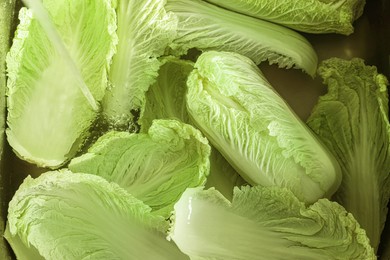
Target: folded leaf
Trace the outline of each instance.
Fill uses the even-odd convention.
[[[385,76],[378,74],[376,67],[365,65],[362,59],[353,59],[349,61],[335,58],[322,62],[319,72],[329,89],[328,93],[320,98],[318,103],[313,110],[308,122],[309,126],[317,133],[324,143],[335,156],[341,167],[343,176],[341,185],[334,198],[350,212],[352,213],[366,231],[373,247],[377,249],[388,211],[387,206],[390,196],[390,127],[388,113],[388,97],[387,88],[388,82]]]
[[[22,184],[10,203],[6,238],[14,250],[18,259],[110,259],[188,259],[174,245],[166,240],[163,233],[167,227],[164,218],[150,214],[151,209],[138,200],[114,183],[110,183],[98,176],[86,174],[75,174],[67,170],[57,172],[46,172],[36,179],[29,177]]]
[[[347,35],[351,34],[354,30],[353,26],[353,22],[362,15],[365,4],[365,0],[338,0],[332,1],[316,0],[294,1],[265,0],[206,0],[217,5],[237,12],[283,25],[299,31],[311,33],[339,33]]]
[[[158,75],[158,71],[161,64],[157,58],[163,55],[167,47],[176,35],[177,19],[165,11],[164,6],[166,0],[154,0],[140,1],[118,0],[116,9],[118,18],[118,32],[119,42],[117,47],[117,51],[113,58],[112,65],[109,73],[110,87],[107,92],[103,101],[103,110],[104,118],[112,129],[117,130],[133,130],[134,126],[134,115],[138,116],[140,110],[142,111],[145,101],[145,93],[148,89],[155,81]]]
[[[25,8],[21,9],[19,16],[20,22],[10,51],[7,58],[8,82],[8,121],[7,138],[14,151],[22,158],[40,166],[56,168],[62,165],[69,159],[74,156],[87,137],[89,128],[97,116],[97,112],[86,95],[85,90],[92,95],[93,102],[102,100],[107,84],[107,67],[114,51],[116,22],[115,13],[110,0],[85,1],[69,0],[59,1],[43,0],[43,7],[39,5],[40,1],[31,1],[38,5],[34,14]]]
[[[198,59],[188,81],[187,103],[190,115],[195,123],[203,132],[214,147],[218,149],[221,153],[245,180],[252,185],[258,184],[266,186],[281,186],[291,189],[296,196],[305,202],[312,203],[323,197],[327,197],[334,193],[340,183],[341,173],[336,161],[305,124],[299,118],[271,86],[254,63],[244,56],[233,53],[211,51],[202,54]]]
[[[360,228],[356,220],[339,205],[326,199],[322,199],[307,208],[288,190],[275,187],[248,187],[235,188],[232,202],[228,201],[215,189],[203,190],[199,188],[187,189],[181,198],[175,205],[174,217],[169,236],[178,246],[181,251],[187,254],[193,259],[243,259],[321,259],[325,260],[332,259],[376,259],[364,230]]]
[[[209,170],[209,160],[210,148],[207,141],[198,130],[189,125],[184,124],[174,120],[155,120],[147,133],[133,134],[126,132],[110,132],[101,137],[85,154],[72,160],[69,167],[72,171],[88,173],[98,175],[112,182],[116,182],[130,193],[151,207],[155,213],[168,217],[173,208],[173,204],[177,201],[187,187],[196,187],[205,183]]]
[[[190,48],[197,48],[204,51],[209,50],[214,50],[234,52],[250,57],[257,64],[263,61],[267,60],[271,63],[276,63],[281,67],[296,67],[301,69],[313,76],[315,74],[317,66],[317,55],[309,42],[302,36],[296,32],[284,27],[269,22],[233,12],[216,6],[200,0],[167,0],[166,10],[173,12],[177,17],[178,21],[178,28],[177,37],[171,45],[174,54],[178,55],[186,53]]]
[[[186,82],[189,74],[192,70],[194,64],[190,61],[182,60],[172,57],[166,57],[160,61],[164,64],[159,69],[159,74],[156,81],[149,89],[146,93],[146,100],[144,108],[141,112],[138,122],[141,126],[141,131],[147,131],[151,125],[154,119],[176,119],[185,123],[190,123],[190,121],[186,106],[185,95],[187,89]]]

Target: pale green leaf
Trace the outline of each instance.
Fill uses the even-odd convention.
[[[206,0],[209,2],[217,5],[237,12],[283,25],[299,31],[311,33],[338,33],[348,35],[354,31],[353,22],[362,15],[365,4],[365,0],[338,0],[332,1],[316,0],[294,1],[266,0]]]
[[[113,58],[112,65],[109,74],[110,86],[103,101],[103,110],[104,118],[112,129],[119,130],[131,130],[134,126],[134,116],[142,110],[145,102],[145,93],[148,89],[150,85],[154,83],[158,75],[158,71],[161,64],[158,58],[164,54],[167,47],[172,41],[176,34],[177,18],[166,12],[164,8],[165,0],[139,0],[135,1],[123,0],[117,0],[118,31],[117,32],[119,40],[116,53]]]
[[[181,251],[187,254],[193,259],[208,259],[212,260],[235,259],[281,259],[322,260],[337,259],[341,260],[350,259],[361,260],[376,259],[364,230],[360,228],[356,220],[339,205],[326,199],[321,199],[308,208],[301,202],[288,190],[276,187],[248,187],[235,188],[232,202],[228,201],[217,191],[212,189],[206,190],[199,188],[187,189],[181,198],[175,205],[174,217],[169,236],[178,246]]]
[[[82,84],[86,85],[94,100],[100,101],[103,97],[107,84],[107,68],[114,51],[116,22],[115,13],[110,0],[85,1],[69,0],[58,1],[50,0],[43,0],[43,6],[47,9],[41,9],[48,14],[45,21],[45,15],[39,14],[39,22],[34,17],[33,13],[25,8],[21,9],[19,16],[20,22],[10,51],[7,57],[8,83],[8,121],[7,138],[14,151],[22,158],[38,165],[53,168],[58,167],[74,156],[87,137],[89,128],[97,116],[97,112],[92,106],[82,90]],[[54,27],[53,31],[44,29]],[[54,36],[59,35],[59,39]]]
[[[377,249],[388,211],[387,206],[390,196],[390,127],[388,115],[388,97],[387,88],[388,82],[385,76],[379,74],[374,66],[366,66],[361,59],[344,60],[336,58],[332,58],[323,62],[318,71],[328,86],[328,93],[320,98],[308,121],[309,126],[317,133],[324,143],[335,156],[341,167],[343,176],[341,185],[334,198],[349,211],[353,214],[363,228],[365,228],[374,248]]]
[[[190,123],[190,121],[186,106],[185,95],[187,88],[186,84],[187,78],[193,67],[193,63],[190,61],[182,60],[172,57],[165,57],[161,62],[163,63],[158,72],[159,74],[156,81],[149,89],[146,93],[146,100],[144,108],[141,112],[138,122],[141,126],[141,131],[147,131],[151,125],[154,119],[176,119],[185,123]]]
[[[104,135],[91,147],[87,153],[72,160],[69,167],[72,171],[88,173],[98,175],[112,182],[116,182],[130,193],[151,207],[156,214],[168,216],[172,210],[175,203],[187,187],[195,187],[204,184],[209,171],[209,159],[210,149],[207,139],[202,136],[200,132],[191,126],[175,120],[155,120],[147,133],[110,132]]]
[[[233,53],[211,51],[202,54],[198,59],[195,65],[195,70],[189,75],[188,84],[187,103],[190,115],[193,120],[211,142],[240,174],[247,181],[251,184],[260,184],[266,186],[280,186],[290,188],[301,200],[311,203],[321,198],[329,196],[335,192],[340,182],[340,169],[335,160],[305,124],[299,118],[271,86],[254,63],[249,59],[241,55]]]
[[[46,172],[36,179],[29,177],[22,184],[10,203],[9,209],[7,238],[19,259],[45,259],[49,260],[68,259],[76,260],[84,259],[187,259],[174,245],[166,240],[163,233],[166,229],[167,224],[164,218],[151,214],[151,209],[114,183],[110,183],[98,176],[86,174],[78,174],[65,170],[57,172]]]
[[[317,55],[309,42],[301,35],[296,32],[285,27],[262,20],[239,14],[216,6],[200,0],[167,0],[166,10],[175,14],[178,19],[178,30],[176,39],[171,45],[174,54],[183,54],[192,48],[197,48],[204,51],[209,50],[218,50],[223,51],[236,52],[251,58],[257,64],[263,61],[267,60],[271,63],[276,63],[281,67],[285,67],[289,68],[293,67],[300,68],[312,76],[315,74],[317,66]]]

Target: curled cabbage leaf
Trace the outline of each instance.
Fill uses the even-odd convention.
[[[34,12],[23,7],[19,14],[20,23],[17,29],[13,44],[7,57],[7,70],[8,74],[7,89],[8,98],[7,137],[8,141],[18,156],[41,167],[57,168],[62,165],[75,155],[83,144],[98,113],[97,103],[103,99],[107,83],[107,69],[112,56],[115,50],[116,38],[116,15],[110,0],[83,1],[73,0],[56,1],[52,0],[45,0],[39,5],[40,1],[33,1]]]
[[[218,149],[221,153],[249,184],[258,184],[266,186],[278,186],[290,188],[296,196],[306,202],[311,203],[323,197],[328,197],[335,192],[341,181],[341,173],[337,162],[306,125],[290,108],[286,102],[280,97],[264,77],[261,72],[251,60],[241,55],[233,53],[211,51],[202,54],[198,59],[188,81],[187,105],[192,119],[198,128],[202,130],[214,147]]]
[[[141,112],[138,122],[141,126],[141,132],[147,131],[151,125],[154,119],[175,119],[187,124],[191,123],[188,115],[185,97],[185,94],[187,90],[186,82],[189,74],[193,68],[193,62],[186,60],[184,60],[169,56],[161,59],[162,66],[160,68],[158,72],[158,76],[155,83],[150,87],[146,93],[146,100],[144,108]]]
[[[67,259],[189,259],[180,252],[174,244],[167,241],[164,234],[167,228],[167,223],[163,217],[152,214],[149,207],[114,183],[110,183],[101,177],[94,175],[73,173],[68,170],[46,172],[36,179],[27,177],[10,202],[6,238],[12,247],[18,259],[46,259],[50,260]]]
[[[351,259],[357,260],[361,259],[372,260],[376,258],[365,232],[349,212],[338,204],[322,198],[308,208],[301,202],[288,190],[277,187],[246,187],[235,188],[233,198],[231,202],[214,189],[203,190],[202,188],[194,188],[186,190],[181,198],[175,205],[174,217],[168,237],[175,242],[181,251],[187,254],[193,259],[211,259],[215,260],[234,259],[246,260],[251,259],[314,259],[323,260],[334,259],[338,260]]]
[[[312,76],[316,73],[317,65],[317,56],[311,44],[300,34],[290,29],[270,22],[240,14],[219,7],[200,0],[167,0],[166,10],[173,13],[178,19],[177,35],[170,46],[173,54],[178,55],[186,53],[190,48],[196,48],[203,51],[212,50],[235,52],[246,56],[250,58],[257,64],[263,61],[267,60],[271,63],[275,63],[282,67],[290,68],[293,67],[300,68]]]
[[[307,123],[318,135],[323,142],[335,156],[338,161],[342,171],[342,183],[333,198],[352,213],[366,231],[373,247],[377,250],[388,212],[387,206],[390,198],[390,135],[388,91],[387,89],[388,81],[384,75],[378,73],[376,67],[365,65],[363,60],[357,58],[350,60],[345,60],[337,58],[332,58],[322,62],[319,72],[329,89],[328,93],[320,98]]]
[[[75,158],[70,162],[69,167],[73,172],[81,172],[98,175],[112,182],[116,182],[130,193],[152,208],[155,214],[160,214],[167,217],[173,209],[173,205],[179,198],[187,187],[196,187],[204,184],[209,173],[210,164],[209,160],[210,150],[207,139],[196,129],[190,125],[185,124],[175,120],[155,120],[147,133],[110,132],[104,135],[91,147],[87,153]]]
[[[166,0],[137,0],[133,1],[125,0],[117,0],[116,13],[117,11],[118,28],[117,32],[119,40],[116,53],[113,58],[111,67],[109,73],[109,79],[110,85],[103,100],[103,118],[108,125],[110,129],[119,130],[128,130],[132,131],[136,129],[135,121],[144,107],[145,101],[145,93],[148,89],[155,81],[158,75],[158,71],[161,64],[158,58],[164,54],[167,47],[173,40],[176,34],[177,19],[171,14],[166,12],[164,8]]]
[[[294,1],[266,0],[206,0],[217,5],[237,12],[283,25],[296,30],[311,33],[338,33],[348,35],[354,31],[353,22],[362,15],[365,4],[365,0],[338,0],[332,1],[316,0]]]

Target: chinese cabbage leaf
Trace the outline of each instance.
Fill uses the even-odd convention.
[[[185,53],[192,48],[197,48],[204,51],[209,50],[214,50],[234,52],[244,55],[250,58],[257,64],[263,61],[267,60],[271,63],[276,63],[281,67],[296,67],[301,69],[313,76],[315,74],[317,66],[317,55],[309,42],[302,36],[298,33],[285,27],[262,20],[233,12],[199,0],[167,0],[166,10],[174,13],[178,19],[177,37],[171,45],[174,54],[180,55]]]
[[[8,120],[7,138],[14,151],[22,158],[43,167],[59,167],[76,154],[86,138],[90,127],[97,116],[97,112],[82,90],[85,85],[95,101],[99,101],[103,98],[107,82],[107,68],[114,51],[116,22],[115,13],[110,0],[83,1],[71,0],[56,1],[52,0],[44,0],[42,10],[47,13],[46,18],[37,20],[32,11],[22,8],[19,14],[20,22],[10,51],[7,57],[8,85]],[[55,34],[48,34],[46,27],[54,27]],[[61,35],[59,39],[53,35]]]
[[[343,176],[341,186],[333,198],[352,213],[366,231],[373,247],[377,249],[388,211],[387,206],[390,196],[390,127],[388,115],[388,99],[387,86],[388,82],[385,76],[379,74],[374,66],[366,66],[361,59],[344,60],[336,58],[332,58],[323,62],[318,70],[328,87],[328,93],[320,98],[318,103],[313,110],[308,122],[309,126],[314,130],[333,153],[341,166]]]
[[[338,33],[348,35],[354,31],[353,22],[362,15],[365,4],[365,0],[340,0],[330,1],[316,0],[294,1],[266,0],[207,0],[207,1],[225,8],[236,11],[243,14],[266,20],[286,26],[296,30],[311,33]]]
[[[321,199],[309,207],[305,207],[289,190],[277,187],[245,186],[240,189],[235,187],[232,202],[223,197],[219,192],[213,189],[205,190],[198,188],[187,189],[175,205],[174,217],[169,236],[177,245],[181,251],[187,254],[193,259],[211,259],[215,260],[234,259],[240,260],[253,259],[313,259],[320,260],[337,259],[342,260],[346,259],[367,260],[376,258],[364,230],[360,228],[356,220],[339,205],[326,199]]]
[[[241,55],[233,53],[209,51],[202,54],[198,59],[188,81],[187,103],[190,115],[197,126],[245,180],[252,185],[258,184],[266,186],[280,186],[290,188],[297,197],[306,202],[310,203],[333,194],[340,183],[341,176],[339,167],[336,161],[305,124],[295,114],[288,105],[277,93],[268,82],[254,63],[249,59]]]
[[[98,176],[86,174],[78,174],[65,170],[58,172],[46,172],[36,179],[27,177],[10,202],[6,238],[13,248],[18,259],[72,259],[76,260],[81,259],[189,259],[181,253],[173,243],[169,243],[164,236],[167,226],[165,219],[151,214],[151,209],[114,183],[110,183]]]
[[[164,57],[161,62],[164,64],[160,68],[158,77],[156,81],[149,89],[146,93],[146,100],[144,108],[141,112],[141,115],[138,122],[141,126],[141,131],[147,131],[151,125],[154,119],[176,119],[185,123],[190,123],[190,121],[186,106],[185,95],[187,88],[186,84],[187,78],[193,67],[193,62],[172,57]]]
[[[117,32],[119,40],[116,54],[114,55],[109,74],[110,85],[103,101],[103,108],[104,118],[112,129],[117,130],[133,130],[134,126],[134,115],[142,111],[145,101],[145,93],[158,76],[158,71],[161,64],[158,58],[164,54],[167,47],[172,41],[176,34],[177,19],[173,15],[166,12],[164,8],[165,0],[151,0],[141,1],[117,0],[118,31]]]
[[[88,173],[98,175],[112,182],[116,182],[130,193],[152,208],[155,213],[168,216],[172,210],[175,203],[187,187],[195,187],[204,184],[209,173],[209,159],[210,149],[207,139],[202,136],[200,132],[191,126],[175,120],[155,120],[147,133],[110,132],[101,137],[85,154],[72,160],[69,167],[72,171]]]

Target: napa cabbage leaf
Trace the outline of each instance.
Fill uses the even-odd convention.
[[[308,208],[292,194],[289,190],[277,187],[245,186],[240,189],[236,188],[231,202],[214,189],[204,190],[198,187],[186,190],[180,199],[175,205],[174,218],[168,237],[175,242],[181,251],[187,254],[193,259],[287,259],[340,259],[376,259],[375,255],[365,232],[351,214],[338,204],[322,198]]]
[[[281,67],[296,67],[302,69],[312,76],[315,74],[317,66],[317,55],[309,42],[300,34],[288,28],[266,21],[233,12],[216,6],[200,0],[167,0],[166,10],[174,13],[178,20],[177,35],[174,41],[170,46],[173,54],[178,55],[185,54],[190,48],[196,48],[204,51],[209,50],[214,50],[234,52],[250,57],[257,64],[263,61],[267,60],[271,63],[276,63]]]
[[[158,76],[155,83],[147,90],[145,97],[145,103],[144,108],[141,112],[138,123],[141,127],[141,132],[147,131],[152,124],[154,119],[175,119],[185,123],[190,123],[190,121],[186,106],[185,95],[187,88],[186,83],[189,73],[192,71],[194,63],[190,61],[180,59],[173,57],[165,57],[161,59],[162,65],[158,72]]]
[[[202,54],[198,59],[188,79],[187,105],[191,118],[199,129],[204,133],[214,147],[218,149],[227,160],[247,182],[253,185],[258,184],[265,186],[279,186],[291,189],[298,198],[309,203],[314,202],[320,198],[330,196],[335,192],[341,181],[341,173],[337,162],[306,125],[299,118],[271,86],[254,63],[246,57],[235,53],[209,51]]]
[[[47,172],[35,179],[30,177],[26,178],[10,202],[6,238],[12,247],[18,259],[137,259],[189,259],[180,252],[174,244],[166,240],[164,233],[167,228],[167,223],[163,217],[151,214],[151,208],[144,204],[114,183],[109,183],[101,177],[94,175],[73,173],[67,170]]]
[[[83,144],[88,134],[88,130],[97,116],[98,110],[98,102],[103,98],[107,83],[107,68],[114,51],[116,39],[115,33],[116,27],[115,13],[110,0],[84,1],[71,0],[57,1],[51,0],[37,1],[31,0],[25,2],[31,4],[31,9],[22,8],[19,14],[20,23],[17,29],[13,43],[7,58],[7,67],[8,77],[7,90],[8,98],[7,137],[8,141],[17,155],[23,159],[43,167],[57,168],[73,157]]]
[[[112,182],[117,183],[131,194],[151,207],[154,213],[168,217],[173,209],[173,205],[179,198],[187,187],[195,187],[204,184],[210,169],[209,162],[210,149],[207,139],[197,130],[193,127],[175,120],[155,120],[147,133],[110,132],[104,135],[91,147],[87,153],[75,158],[70,162],[69,167],[73,172],[81,172],[98,175]]]
[[[158,71],[161,64],[158,58],[164,54],[167,47],[171,42],[176,34],[177,19],[171,14],[166,12],[164,8],[165,0],[132,1],[124,0],[118,0],[116,8],[118,24],[118,30],[117,32],[119,40],[116,53],[113,58],[112,64],[109,73],[109,78],[110,86],[108,89],[103,101],[103,111],[104,119],[110,127],[116,130],[127,130],[134,131],[136,126],[134,124],[143,108],[145,101],[145,93],[148,89],[155,81],[158,75]]]
[[[373,247],[377,250],[388,211],[387,206],[390,196],[390,127],[388,113],[388,95],[387,88],[388,82],[385,76],[378,73],[376,67],[365,65],[364,61],[360,59],[345,60],[337,58],[331,58],[321,63],[319,73],[328,87],[328,93],[320,98],[318,103],[313,110],[308,122],[309,126],[316,132],[323,142],[336,157],[341,167],[343,177],[341,186],[333,198],[352,213],[366,231]]]
[[[259,0],[206,0],[209,2],[217,5],[237,12],[283,25],[299,31],[310,33],[338,33],[348,35],[354,32],[353,22],[362,15],[365,4],[365,0],[339,0],[333,1],[315,0],[297,1]]]

